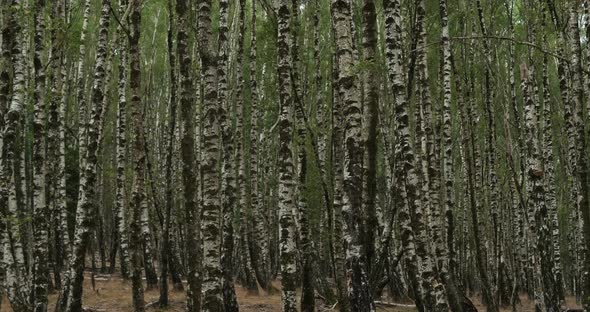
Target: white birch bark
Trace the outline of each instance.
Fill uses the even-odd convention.
[[[84,276],[84,259],[90,241],[90,237],[94,223],[92,216],[94,209],[94,199],[97,175],[97,159],[100,119],[102,115],[102,103],[104,95],[103,91],[106,66],[108,31],[110,19],[109,0],[103,0],[101,4],[101,16],[99,22],[99,34],[92,92],[92,108],[90,121],[88,125],[86,134],[88,138],[86,152],[81,163],[81,174],[84,178],[80,181],[79,196],[76,219],[76,226],[73,250],[69,263],[68,281],[64,284],[62,294],[66,300],[65,312],[76,312],[81,311],[82,287]]]
[[[278,40],[277,44],[280,111],[278,127],[279,135],[279,236],[280,264],[282,280],[282,312],[297,312],[296,287],[296,276],[297,266],[296,262],[295,223],[293,212],[295,207],[294,188],[294,168],[292,144],[293,120],[292,112],[293,108],[293,100],[291,79],[292,63],[291,49],[292,45],[291,25],[291,4],[289,0],[280,0],[278,10]]]
[[[4,117],[4,126],[2,134],[3,143],[2,173],[1,204],[3,224],[5,230],[0,233],[3,251],[2,268],[5,273],[5,287],[8,298],[14,311],[28,311],[32,310],[30,299],[31,284],[25,261],[25,251],[19,237],[24,234],[18,224],[18,216],[25,208],[17,199],[18,186],[21,182],[16,180],[20,178],[19,171],[20,153],[19,138],[22,126],[21,121],[24,107],[25,87],[25,75],[26,67],[24,61],[25,57],[23,48],[24,42],[19,21],[15,18],[23,5],[21,1],[13,0],[10,5],[8,13],[9,17],[6,22],[10,29],[12,38],[10,55],[13,68],[11,97],[8,109]]]
[[[35,31],[34,40],[34,111],[33,132],[34,136],[33,147],[33,226],[34,232],[33,261],[33,288],[34,312],[47,312],[48,297],[49,271],[48,265],[49,261],[48,257],[49,249],[49,213],[46,198],[46,125],[45,68],[43,57],[45,50],[44,36],[45,28],[45,0],[39,0],[35,1],[34,16]]]

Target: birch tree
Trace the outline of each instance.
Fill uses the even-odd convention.
[[[361,118],[362,114],[359,99],[358,85],[354,82],[356,78],[352,70],[354,65],[353,50],[351,31],[352,21],[350,1],[338,0],[333,0],[331,4],[333,24],[336,43],[336,52],[339,75],[337,83],[345,127],[344,138],[344,157],[343,204],[342,213],[344,221],[344,236],[346,247],[347,274],[351,277],[349,292],[352,311],[374,311],[375,309],[369,289],[366,267],[365,258],[361,253],[361,222],[360,217],[362,205],[362,163],[363,151],[361,133]]]
[[[29,296],[31,287],[25,260],[25,251],[19,236],[23,235],[18,224],[18,214],[25,209],[17,198],[17,188],[21,180],[19,164],[20,153],[21,147],[19,137],[22,130],[21,120],[24,108],[25,84],[25,56],[23,52],[23,43],[22,29],[18,18],[21,14],[23,4],[17,0],[13,0],[7,9],[6,24],[11,30],[3,30],[3,49],[9,47],[11,52],[4,52],[4,58],[10,57],[12,65],[12,86],[10,92],[10,101],[7,110],[4,115],[4,126],[2,134],[3,155],[2,164],[2,192],[3,226],[5,230],[2,234],[2,240],[3,256],[2,267],[6,275],[4,285],[7,296],[14,311],[28,311],[33,309]],[[4,94],[8,94],[5,90]]]
[[[141,84],[140,51],[139,42],[140,38],[141,16],[141,0],[131,0],[130,3],[128,49],[129,47],[129,72],[131,100],[130,101],[131,106],[132,130],[133,135],[132,139],[133,163],[133,183],[130,204],[130,227],[129,231],[130,235],[130,269],[132,285],[132,292],[133,308],[135,312],[140,312],[145,311],[142,276],[142,260],[145,264],[146,259],[142,259],[142,239],[142,215],[144,210],[145,194],[145,169],[146,163],[145,142],[143,124],[143,112],[141,98]]]
[[[81,170],[83,178],[80,183],[76,220],[76,227],[73,245],[73,249],[69,264],[68,278],[62,291],[62,295],[66,299],[65,312],[72,312],[81,311],[84,273],[84,258],[89,245],[91,232],[94,224],[91,217],[94,210],[94,194],[96,188],[98,143],[100,127],[100,119],[102,115],[102,101],[104,96],[103,92],[110,20],[110,1],[104,0],[101,3],[101,12],[99,24],[99,37],[94,72],[91,102],[91,116],[86,135],[89,137],[86,142],[87,146],[84,150],[86,154],[83,158]]]
[[[35,103],[33,129],[34,134],[33,151],[33,166],[34,176],[33,180],[34,230],[34,262],[33,277],[34,311],[39,312],[47,311],[48,299],[49,270],[48,266],[49,242],[49,227],[48,220],[50,216],[46,193],[46,185],[45,181],[46,173],[46,121],[45,66],[43,62],[43,55],[46,49],[44,39],[45,33],[45,0],[37,0],[35,4],[34,22],[35,26],[34,47],[34,68],[35,76],[34,99]]]
[[[281,0],[278,4],[278,39],[277,44],[279,93],[280,111],[278,124],[279,138],[279,194],[279,238],[280,264],[282,279],[282,312],[297,312],[296,289],[296,272],[295,225],[293,213],[295,205],[294,196],[294,171],[292,142],[293,120],[292,112],[293,106],[293,99],[291,79],[292,63],[291,49],[293,40],[290,27],[291,21],[291,5],[289,0]]]

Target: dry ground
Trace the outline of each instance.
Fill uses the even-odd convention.
[[[83,305],[88,311],[101,312],[117,312],[132,311],[131,292],[130,283],[122,280],[119,276],[99,275],[96,279],[96,287],[93,291],[89,276],[84,280],[84,294]],[[257,295],[248,294],[243,288],[237,286],[236,289],[241,312],[270,312],[281,311],[280,300],[280,293],[276,292],[270,295],[261,292]],[[159,309],[155,303],[158,299],[159,293],[157,289],[145,291],[145,298],[146,302],[149,306],[148,311],[152,312],[163,311],[179,312],[184,311],[185,303],[185,299],[184,292],[177,292],[172,290],[172,286],[170,286],[170,307],[166,310]],[[390,312],[403,312],[416,311],[416,308],[378,306],[377,311]],[[532,303],[524,295],[522,298],[523,305],[517,309],[524,312],[534,311]],[[0,308],[0,312],[12,312],[7,302],[5,297]],[[55,293],[50,296],[50,311],[52,311],[57,295]],[[568,298],[568,307],[575,307],[574,298]],[[480,311],[486,311],[476,298],[474,301]],[[336,310],[331,310],[330,307],[320,307],[317,311],[338,311]],[[511,311],[510,309],[506,309],[505,312]],[[281,287],[277,282],[276,286]]]

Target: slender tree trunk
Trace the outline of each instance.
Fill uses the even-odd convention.
[[[583,106],[584,97],[588,90],[582,86],[582,73],[580,37],[577,21],[578,15],[576,4],[572,4],[570,16],[570,36],[572,51],[572,70],[573,96],[572,118],[576,133],[571,136],[575,137],[574,146],[570,141],[570,155],[575,155],[575,165],[571,166],[575,169],[571,172],[577,173],[575,180],[578,183],[574,186],[579,192],[577,199],[577,210],[581,215],[580,229],[584,239],[580,244],[578,252],[581,253],[581,275],[582,304],[585,310],[590,310],[590,265],[590,202],[589,200],[590,192],[588,184],[588,164],[586,134],[587,136],[587,119],[584,113]]]
[[[199,311],[200,307],[201,288],[197,271],[199,253],[197,249],[198,231],[199,224],[196,210],[197,206],[196,198],[197,194],[196,178],[194,170],[195,156],[195,128],[193,121],[195,100],[193,96],[193,81],[191,77],[192,60],[188,50],[189,37],[189,8],[186,0],[176,0],[177,28],[177,51],[179,62],[180,86],[180,123],[182,178],[185,214],[185,224],[192,225],[187,227],[187,278],[188,282],[187,295],[187,308],[189,312]]]
[[[363,29],[362,42],[364,62],[369,64],[363,79],[363,88],[364,92],[363,103],[363,127],[366,134],[363,164],[366,168],[363,181],[366,185],[363,195],[363,205],[366,217],[365,221],[364,246],[365,259],[367,266],[367,272],[372,273],[372,265],[377,261],[375,258],[375,238],[378,228],[378,222],[376,210],[376,193],[377,158],[378,152],[377,139],[379,92],[379,87],[376,62],[377,46],[377,37],[375,4],[373,0],[364,0],[362,9],[363,13]]]
[[[46,186],[45,182],[46,168],[46,123],[45,70],[43,62],[43,54],[45,50],[44,36],[45,26],[45,0],[39,0],[35,1],[34,16],[35,31],[34,42],[34,111],[33,132],[34,136],[33,149],[33,223],[34,229],[33,274],[34,278],[33,285],[34,312],[47,312],[49,277],[48,259],[49,237],[49,211],[46,199]]]
[[[395,158],[400,160],[401,164],[396,167],[396,191],[402,203],[399,215],[401,227],[401,244],[406,260],[406,266],[410,280],[410,287],[414,300],[419,311],[424,311],[424,304],[422,298],[421,280],[414,243],[414,234],[411,224],[411,214],[418,196],[417,191],[417,176],[414,166],[415,162],[414,149],[411,143],[407,97],[403,78],[402,37],[400,0],[389,0],[385,3],[386,33],[386,52],[388,68],[388,75],[395,100],[396,135],[399,139],[395,149]]]
[[[115,209],[115,225],[120,251],[120,266],[122,278],[127,278],[130,276],[129,267],[129,242],[127,224],[126,184],[125,172],[127,139],[126,138],[126,128],[127,84],[127,60],[127,47],[128,43],[124,36],[120,36],[119,43],[119,57],[118,98],[116,142],[116,168],[117,173],[116,182]],[[124,12],[128,5],[127,0],[119,0],[119,17]]]
[[[176,21],[175,19],[174,0],[168,0],[169,26],[167,36],[168,59],[170,68],[170,94],[168,108],[168,123],[166,141],[167,139],[165,162],[164,166],[165,174],[165,210],[164,222],[162,232],[160,251],[160,288],[159,307],[164,308],[169,305],[168,288],[168,274],[171,261],[169,257],[171,253],[170,238],[171,214],[174,204],[173,165],[172,161],[175,147],[175,139],[177,108],[177,86],[176,63],[176,56],[174,48],[175,31],[176,29],[175,25]]]
[[[218,72],[218,97],[220,110],[219,115],[222,137],[223,153],[222,176],[222,182],[221,186],[223,211],[221,264],[223,273],[223,299],[226,312],[235,312],[239,311],[234,284],[233,260],[234,252],[234,232],[233,225],[234,213],[236,206],[236,188],[234,160],[234,145],[233,128],[231,125],[230,107],[228,99],[227,80],[227,75],[229,55],[228,24],[227,19],[229,4],[227,0],[221,0],[220,6],[219,47],[218,53],[219,55]]]
[[[218,157],[220,145],[220,134],[218,112],[218,96],[216,75],[217,71],[217,57],[213,45],[211,17],[211,0],[202,0],[199,5],[199,22],[198,26],[199,54],[201,61],[201,74],[204,80],[202,134],[204,158],[201,165],[201,178],[203,182],[203,188],[202,192],[203,202],[202,226],[203,232],[203,300],[202,311],[223,311],[222,286],[222,275],[220,259],[220,243],[221,205],[219,188]]]
[[[418,255],[422,260],[423,268],[422,272],[425,297],[426,309],[430,310],[443,311],[448,309],[446,299],[445,289],[439,281],[437,276],[436,257],[441,255],[441,249],[446,248],[443,242],[440,228],[439,201],[440,185],[438,165],[438,159],[435,146],[432,102],[428,82],[428,67],[425,47],[427,43],[426,39],[425,20],[426,14],[424,1],[420,1],[417,10],[417,18],[418,40],[417,45],[420,50],[417,54],[418,77],[419,107],[416,114],[419,115],[416,122],[417,136],[421,138],[421,151],[419,155],[421,160],[421,176],[422,180],[421,205],[416,209],[415,222],[415,231],[418,238],[416,246]],[[431,238],[434,243],[429,243]]]
[[[3,48],[10,47],[10,52],[5,52],[4,58],[10,57],[13,71],[11,97],[8,110],[4,116],[4,125],[2,135],[3,144],[2,175],[2,193],[0,206],[3,211],[2,223],[5,229],[2,233],[1,241],[3,250],[2,269],[6,274],[4,286],[9,300],[14,311],[29,311],[33,310],[30,298],[31,285],[25,260],[25,251],[20,236],[24,235],[19,226],[20,214],[26,209],[17,198],[18,187],[20,186],[20,153],[21,149],[19,137],[21,133],[25,91],[25,68],[23,49],[24,44],[21,31],[21,27],[16,17],[22,7],[21,1],[13,0],[8,8],[6,24],[10,30],[3,30]]]
[[[88,113],[88,109],[86,101],[86,82],[85,59],[87,51],[86,50],[86,42],[91,6],[91,0],[86,0],[84,3],[84,9],[82,27],[80,38],[79,54],[78,55],[76,77],[77,81],[76,92],[76,98],[78,105],[78,137],[79,159],[79,168],[85,168],[85,160],[87,152],[86,150],[88,145],[87,141]],[[85,183],[84,170],[80,170],[79,176],[80,184]]]
[[[291,0],[280,0],[278,11],[278,40],[277,44],[278,62],[278,74],[280,110],[278,127],[279,137],[279,239],[282,285],[282,312],[297,312],[296,289],[296,273],[297,269],[296,258],[295,229],[295,221],[293,213],[295,207],[294,196],[294,171],[292,143],[293,118],[292,114],[293,100],[291,77],[292,67],[292,57],[291,50],[293,37],[290,27],[291,21]]]
[[[250,207],[256,221],[254,223],[255,231],[254,238],[256,260],[255,264],[258,282],[264,290],[270,291],[271,286],[270,284],[268,256],[268,245],[266,239],[268,235],[264,214],[264,209],[261,202],[262,198],[259,186],[259,129],[259,120],[263,119],[258,108],[259,98],[258,94],[257,73],[257,46],[256,31],[257,27],[256,20],[256,1],[252,1],[251,24],[251,35],[250,40],[251,44],[249,65],[250,73],[251,107],[250,118],[251,122],[250,133],[250,192],[251,196]]]
[[[153,250],[151,233],[150,228],[150,219],[148,201],[146,190],[145,181],[144,182],[144,198],[141,204],[140,225],[141,223],[140,233],[143,256],[143,264],[146,276],[147,289],[155,288],[158,284],[158,280],[153,261]],[[147,150],[144,146],[145,162],[150,163],[147,159],[148,155]],[[146,164],[148,171],[150,166]],[[145,129],[141,130],[145,133]]]
[[[310,222],[311,217],[306,197],[308,195],[306,191],[307,175],[307,151],[306,118],[304,110],[305,104],[303,103],[298,72],[299,57],[298,52],[297,35],[300,22],[296,21],[293,24],[293,43],[291,52],[293,64],[292,77],[292,85],[294,96],[296,121],[297,141],[298,144],[296,173],[298,177],[297,190],[296,194],[299,219],[300,248],[302,254],[301,281],[302,285],[301,304],[301,312],[311,312],[315,311],[314,269]],[[292,0],[292,21],[298,18],[296,13],[299,9],[299,1]]]
[[[69,258],[69,238],[67,226],[62,219],[66,211],[62,211],[65,207],[65,196],[62,198],[62,185],[65,189],[64,173],[61,168],[62,146],[66,148],[61,135],[63,129],[64,117],[62,113],[62,102],[65,106],[65,90],[67,71],[67,63],[65,51],[61,46],[65,31],[66,22],[65,17],[66,10],[64,0],[54,1],[51,7],[53,16],[51,20],[51,47],[50,54],[51,68],[48,80],[51,84],[48,98],[48,132],[46,145],[55,147],[47,150],[47,165],[45,181],[48,196],[47,201],[51,216],[53,232],[51,236],[53,240],[53,258],[54,287],[61,288],[61,273],[63,269],[64,260]],[[62,224],[67,227],[62,229]]]
[[[447,8],[447,0],[440,0],[439,5],[441,19],[442,61],[443,105],[443,127],[442,131],[443,143],[443,166],[444,188],[444,212],[446,223],[446,233],[447,239],[446,246],[441,246],[437,255],[440,277],[446,289],[449,307],[453,311],[462,312],[461,297],[455,283],[455,277],[452,273],[453,265],[457,264],[450,259],[454,253],[454,243],[453,239],[454,223],[453,211],[455,207],[453,199],[453,182],[454,178],[453,167],[452,132],[451,106],[452,98],[452,94],[451,77],[452,73],[451,62],[451,50]]]
[[[333,58],[332,78],[332,142],[333,184],[333,207],[332,211],[333,215],[332,219],[334,220],[332,232],[334,245],[333,252],[333,274],[336,281],[340,310],[342,312],[346,312],[350,311],[350,305],[346,285],[346,270],[344,245],[342,233],[343,229],[342,211],[343,181],[343,132],[342,101],[339,100],[339,95],[338,86],[336,83],[338,76],[338,64]]]
[[[131,0],[130,4],[131,8],[129,19],[129,35],[128,39],[129,47],[129,64],[131,100],[130,99],[131,109],[132,129],[133,136],[132,140],[133,162],[133,184],[131,197],[130,214],[130,269],[132,285],[132,296],[133,308],[135,312],[141,312],[145,311],[142,277],[142,236],[146,234],[142,231],[143,226],[142,217],[146,208],[144,208],[146,199],[145,192],[145,173],[146,159],[147,155],[144,148],[145,142],[143,124],[143,117],[141,97],[140,49],[139,45],[141,21],[141,0]],[[144,264],[148,259],[143,259]],[[143,240],[145,245],[145,236]]]
[[[81,311],[82,287],[84,276],[84,259],[90,241],[90,237],[94,223],[92,216],[94,201],[94,196],[96,187],[98,146],[100,119],[102,115],[102,101],[104,96],[103,89],[104,85],[107,50],[108,31],[110,19],[110,1],[104,0],[101,3],[101,14],[99,24],[99,41],[97,49],[94,79],[92,91],[92,112],[87,134],[88,136],[86,153],[81,164],[85,165],[81,170],[84,179],[80,181],[79,196],[76,218],[76,230],[74,240],[74,246],[69,265],[69,281],[64,284],[64,292],[67,291],[65,312],[76,312]]]
[[[0,306],[4,297],[7,284],[7,269],[5,259],[7,250],[5,250],[8,237],[6,202],[6,191],[0,193],[0,277]],[[0,130],[0,159],[3,164],[6,160],[4,146],[4,135],[3,131],[5,124],[5,116],[7,112],[10,98],[11,86],[11,68],[8,66],[4,66],[0,72]],[[0,51],[0,56],[5,64],[10,64],[13,40],[12,28],[10,23],[12,16],[10,10],[9,3],[3,3],[0,7],[2,21]],[[1,185],[4,191],[6,186],[3,174],[4,166],[2,165],[0,175]]]

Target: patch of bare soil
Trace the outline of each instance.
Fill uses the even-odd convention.
[[[83,305],[87,312],[117,312],[132,311],[131,288],[130,282],[123,280],[117,275],[97,275],[94,289],[91,284],[90,276],[85,277]],[[241,312],[281,312],[281,305],[280,290],[267,295],[262,289],[258,294],[250,294],[244,289],[236,285],[236,291]],[[145,300],[148,307],[147,311],[154,312],[160,312],[164,311],[177,312],[185,311],[185,291],[174,291],[170,284],[170,306],[166,309],[160,309],[157,303],[159,295],[158,289],[149,289],[145,291]],[[377,311],[390,312],[405,312],[416,311],[415,307],[410,307],[407,302],[403,305],[392,305],[386,303],[377,305]],[[521,298],[521,305],[517,306],[517,311],[527,312],[534,311],[534,304],[524,294]],[[12,312],[5,296],[0,307],[0,312]],[[566,304],[568,308],[578,308],[573,297],[568,297]],[[337,311],[337,307],[324,306],[320,304],[317,311]],[[58,294],[54,292],[50,297],[50,311],[52,311]],[[486,311],[478,298],[472,298],[479,311]],[[274,285],[276,289],[280,289],[280,283],[276,282]],[[512,308],[501,309],[502,312],[509,312]]]

